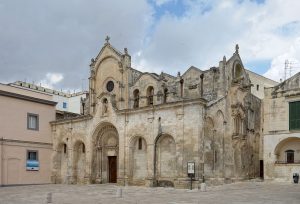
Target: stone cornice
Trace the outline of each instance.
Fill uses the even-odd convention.
[[[50,122],[51,125],[62,124],[72,122],[78,122],[92,119],[94,117],[90,115],[84,115],[82,116],[71,118],[64,119],[53,121]]]
[[[19,94],[5,91],[1,90],[0,91],[0,96],[4,96],[8,97],[15,98],[28,101],[39,103],[47,105],[55,106],[57,103],[58,102],[51,101],[49,100],[41,99],[29,96]]]
[[[48,145],[52,146],[52,143],[39,142],[29,141],[18,140],[10,139],[0,138],[0,141],[3,142],[18,143],[20,143],[25,144],[23,143],[29,144],[33,144],[44,145]]]
[[[195,104],[200,104],[204,106],[206,106],[207,102],[206,100],[201,98],[196,98],[198,99],[183,99],[179,101],[164,103],[166,104],[160,104],[151,106],[147,106],[133,109],[128,109],[118,110],[117,113],[118,114],[134,113],[138,113],[138,112],[155,110],[166,109],[179,106],[183,106]]]

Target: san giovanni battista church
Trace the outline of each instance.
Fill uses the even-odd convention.
[[[261,124],[261,100],[251,93],[251,81],[239,54],[238,44],[232,56],[221,58],[216,67],[202,70],[192,66],[183,73],[173,76],[166,73],[154,73],[142,72],[131,66],[131,57],[126,48],[122,51],[115,49],[107,39],[99,54],[90,62],[89,97],[82,103],[83,115],[76,117],[58,120],[51,122],[54,152],[52,158],[52,183],[83,184],[117,183],[119,185],[165,186],[173,186],[177,188],[188,188],[190,180],[187,174],[187,162],[194,162],[195,174],[193,185],[198,186],[204,179],[206,183],[215,184],[231,182],[259,177],[260,171],[260,154],[262,129]]]

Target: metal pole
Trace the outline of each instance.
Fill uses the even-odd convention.
[[[190,190],[192,190],[192,174],[190,177]]]

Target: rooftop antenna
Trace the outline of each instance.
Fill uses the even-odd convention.
[[[289,61],[287,58],[285,61],[285,68],[284,79],[286,80],[288,76],[287,77],[288,71],[290,71],[291,70]]]
[[[285,60],[285,80],[290,77],[291,77],[293,73],[291,72],[293,71],[297,68],[300,68],[299,64],[298,62],[294,62],[290,60]],[[289,73],[289,77],[288,75]]]

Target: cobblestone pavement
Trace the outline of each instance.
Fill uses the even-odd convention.
[[[229,184],[220,186],[208,187],[206,192],[202,192],[197,190],[190,190],[167,188],[128,187],[119,187],[114,185],[107,184],[97,185],[37,185],[27,186],[5,187],[0,187],[0,204],[40,204],[47,203],[47,197],[48,193],[52,193],[52,204],[114,204],[118,203],[127,204],[187,204],[211,203],[213,204],[220,203],[231,203],[235,204],[242,203],[259,203],[264,204],[269,203],[276,204],[280,203],[295,204],[300,204],[300,184],[284,183],[248,182],[239,182],[241,183]],[[117,197],[117,189],[122,188],[122,198]]]

